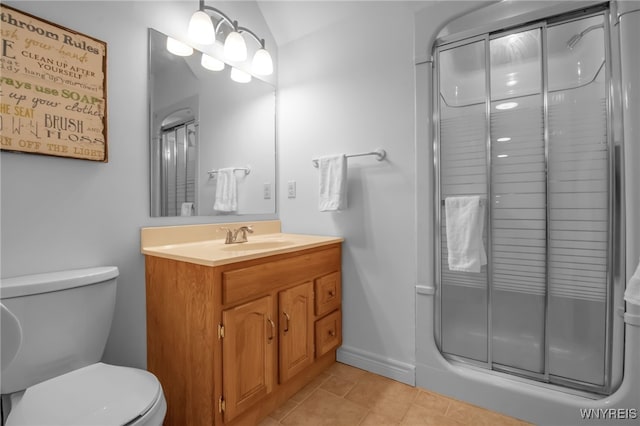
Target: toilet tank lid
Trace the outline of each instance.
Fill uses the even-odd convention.
[[[88,285],[94,284],[113,279],[118,277],[119,271],[117,267],[113,266],[99,267],[69,270],[5,278],[0,279],[0,299],[5,299],[25,296],[62,290]]]

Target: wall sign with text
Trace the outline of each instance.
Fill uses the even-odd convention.
[[[108,158],[106,114],[107,103],[106,90],[106,43],[6,6],[0,4],[0,28],[1,34],[0,57],[0,149],[6,150],[76,158],[106,162]]]

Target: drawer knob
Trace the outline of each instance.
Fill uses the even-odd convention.
[[[334,295],[335,297],[335,290],[331,290],[328,292],[329,296],[333,297]]]
[[[329,332],[328,332],[330,336],[335,337],[336,333],[335,330],[329,330]]]

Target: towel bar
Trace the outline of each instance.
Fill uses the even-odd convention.
[[[377,160],[377,161],[381,161],[385,159],[386,157],[386,151],[383,149],[377,149],[377,150],[370,152],[356,154],[352,154],[346,155],[347,158],[352,157],[375,155]],[[314,159],[313,158],[312,163],[315,168],[319,168],[319,161],[318,159]]]
[[[246,175],[250,174],[251,170],[249,166],[245,167],[242,167],[234,168],[233,171],[243,171],[245,176],[248,176]],[[212,170],[207,172],[208,173],[210,178],[212,177],[219,172],[220,169],[216,170]]]

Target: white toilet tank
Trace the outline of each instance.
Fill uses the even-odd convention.
[[[110,330],[116,297],[116,282],[119,272],[117,267],[98,267],[0,279],[0,297],[3,307],[3,317],[11,320],[2,322],[2,354],[15,354],[14,360],[2,359],[2,378],[0,389],[2,394],[12,393],[49,379],[100,361]]]

